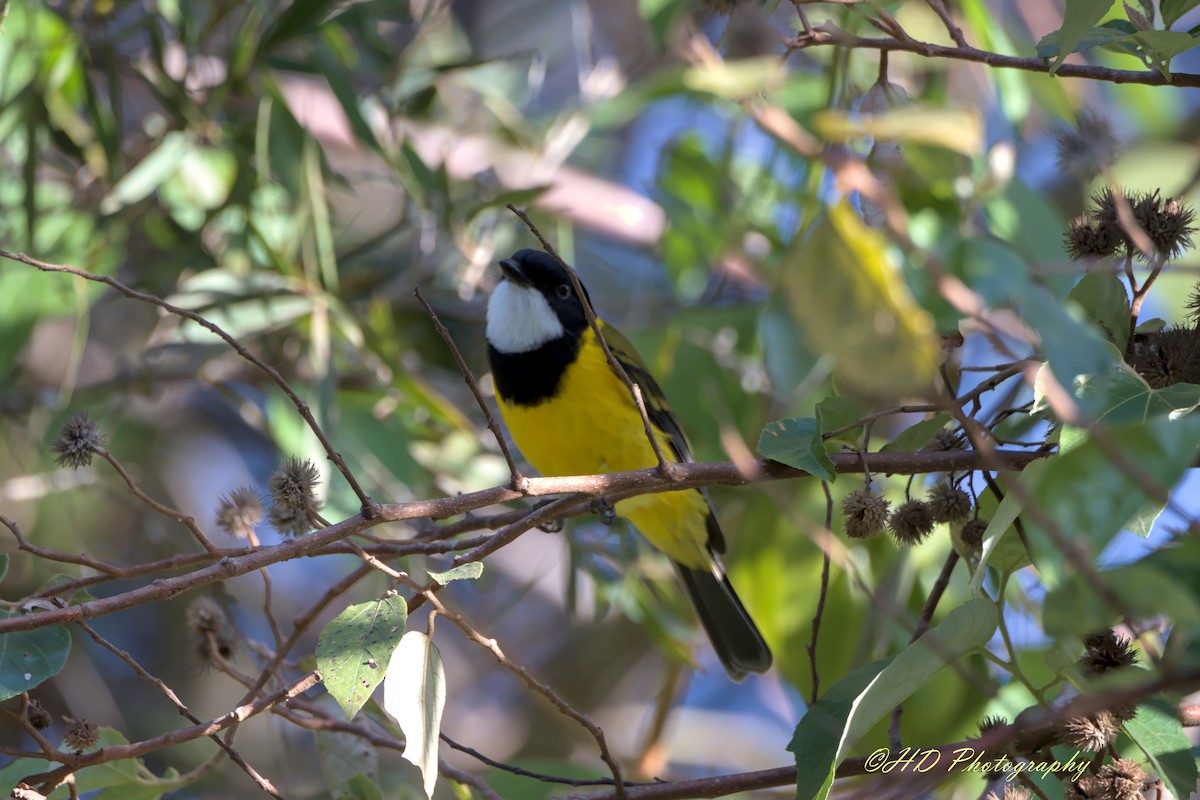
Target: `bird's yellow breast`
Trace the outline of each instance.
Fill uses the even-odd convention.
[[[545,476],[579,475],[629,471],[657,466],[655,454],[645,435],[642,419],[626,387],[612,370],[591,329],[584,331],[577,358],[568,366],[553,396],[535,405],[518,405],[498,397],[499,406],[513,439],[528,461]],[[678,562],[696,568],[707,568],[712,560],[706,547],[708,503],[698,490],[645,495],[621,501],[616,506],[617,513],[629,519],[652,544]],[[676,461],[667,434],[653,429],[664,457]]]

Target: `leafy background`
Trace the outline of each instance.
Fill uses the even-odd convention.
[[[496,259],[533,240],[504,204],[524,205],[586,281],[601,312],[631,335],[670,396],[701,461],[743,456],[777,418],[847,419],[903,398],[938,368],[936,333],[956,329],[964,316],[940,295],[931,263],[965,282],[991,306],[1022,314],[1063,382],[1114,362],[1088,298],[1066,299],[1080,272],[1063,254],[1062,230],[1103,182],[1200,201],[1196,90],[1114,84],[893,54],[883,91],[875,53],[825,47],[795,51],[780,69],[780,40],[799,28],[794,7],[742,5],[732,17],[686,3],[364,2],[33,3],[9,1],[0,38],[0,245],[116,278],[212,318],[296,386],[372,496],[398,502],[503,484],[508,473],[444,346],[410,291],[420,284],[479,376],[484,376],[481,318]],[[557,536],[534,531],[490,560],[484,578],[446,589],[458,609],[605,726],[619,754],[683,776],[780,764],[812,681],[805,649],[818,598],[825,499],[816,480],[711,491],[731,540],[730,574],[779,656],[777,671],[733,687],[696,634],[666,565],[637,540],[584,519]],[[328,462],[287,402],[213,336],[83,281],[5,263],[0,269],[0,503],[37,544],[128,564],[178,553],[179,531],[132,500],[114,475],[97,467],[58,472],[48,445],[70,412],[87,407],[145,490],[194,515],[209,532],[219,497],[241,483],[263,486],[281,454]],[[1197,71],[1193,2],[1161,2],[1153,31],[1116,4],[963,1],[955,6],[972,40],[999,52],[1092,63],[1123,69]],[[843,540],[829,589],[817,662],[825,684],[902,647],[952,545],[941,532],[918,548]],[[589,770],[588,741],[465,642],[439,634],[450,692],[444,731],[494,757],[558,773]],[[144,738],[174,724],[174,712],[102,650],[78,641],[64,669],[42,693],[46,706]],[[178,690],[201,716],[221,714],[242,692],[192,658],[183,598],[96,621],[96,627]],[[968,735],[986,712],[1016,713],[1033,699],[976,656],[936,675],[913,696],[902,726],[906,742],[946,742]],[[1168,536],[1162,519],[1148,541],[1118,530],[1141,507],[1118,474],[1081,456],[1036,489],[1065,525],[1078,524],[1097,497],[1126,496],[1130,510],[1096,505],[1092,555],[1125,562]],[[256,718],[240,736],[244,754],[296,797],[322,797],[337,785],[338,741]],[[1071,608],[1077,574],[1010,582],[1008,632],[1030,663],[1105,620]],[[836,184],[830,161],[787,147],[754,121],[746,96],[782,110],[830,149],[864,156],[904,205],[907,242],[881,233],[880,209]],[[275,618],[288,621],[355,562],[349,555],[273,567]],[[215,592],[249,641],[266,637],[261,581],[246,575]],[[1198,266],[1191,251],[1161,277],[1144,315],[1179,321]],[[693,657],[662,752],[646,747],[646,725],[659,688],[680,681],[679,659]],[[25,597],[64,568],[16,556],[2,587],[4,598]],[[930,6],[917,1],[880,4],[915,37],[949,42]],[[420,796],[420,774],[397,758],[374,767],[390,797]],[[870,36],[865,6],[811,6],[809,18]],[[211,746],[194,743],[146,759],[155,774],[200,764]],[[1196,515],[1195,484],[1181,477],[1186,451],[1164,473],[1184,514]],[[693,59],[678,32],[687,17],[728,59]],[[329,519],[356,513],[357,500],[335,476],[322,486]],[[223,796],[245,778],[221,770],[190,789],[193,796]],[[1194,610],[1194,564],[1167,579],[1182,588],[1168,615]],[[892,346],[864,334],[863,321],[887,312],[899,327]],[[546,786],[500,775],[493,782],[507,797],[541,797]],[[876,424],[873,442],[882,445],[922,418],[905,414]],[[1003,360],[983,337],[967,336],[965,362]],[[1115,138],[1086,133],[1067,154],[1055,141],[1092,121]],[[961,572],[934,619],[971,599]],[[377,598],[388,585],[381,575],[355,589],[354,602]],[[1010,428],[1035,440],[1045,429],[1023,412]],[[1017,381],[1004,386],[1013,407],[1033,398]],[[901,441],[913,450],[933,436],[929,425]],[[902,479],[879,479],[889,498],[904,494]],[[97,597],[131,588],[119,580],[95,588]],[[404,566],[409,572],[445,568],[444,559]],[[1118,570],[1167,570],[1151,558]],[[1121,389],[1101,387],[1098,414]],[[979,795],[979,779],[966,777],[962,796]],[[834,485],[835,497],[859,485],[850,476]],[[882,722],[863,746],[887,742]]]

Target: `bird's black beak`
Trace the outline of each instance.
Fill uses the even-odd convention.
[[[532,286],[531,282],[525,275],[519,263],[512,259],[504,259],[499,261],[499,265],[504,276],[515,284],[522,287],[528,288]]]

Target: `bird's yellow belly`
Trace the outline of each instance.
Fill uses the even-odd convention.
[[[630,471],[656,466],[656,457],[646,437],[640,415],[625,386],[611,370],[600,347],[591,346],[594,334],[587,330],[578,357],[565,374],[555,396],[532,407],[512,404],[499,397],[499,406],[515,443],[530,463],[545,476],[580,475]],[[617,503],[617,513],[629,519],[654,546],[685,566],[704,568],[710,564],[706,534],[707,501],[698,490],[643,495]],[[667,435],[654,428],[663,456],[676,461]]]

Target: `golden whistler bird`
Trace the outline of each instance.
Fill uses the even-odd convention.
[[[530,463],[545,476],[583,475],[636,470],[658,465],[630,390],[609,365],[566,271],[555,258],[539,250],[523,249],[499,263],[503,276],[488,301],[486,330],[488,356],[501,411],[514,441]],[[619,501],[614,508],[673,562],[715,650],[732,679],[740,680],[749,672],[765,672],[773,662],[769,648],[732,587],[717,556],[724,551],[724,538],[706,494],[698,488],[639,496]],[[630,342],[612,326],[598,319],[605,342],[643,394],[654,433],[664,457],[679,462],[691,461],[689,446],[661,390]]]

